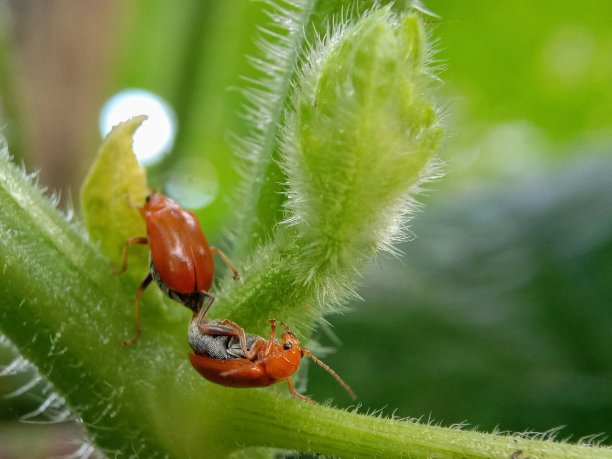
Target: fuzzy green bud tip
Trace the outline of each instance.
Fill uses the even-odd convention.
[[[295,113],[288,123],[287,136],[285,163],[290,185],[289,220],[296,223],[302,233],[318,247],[318,256],[348,260],[357,253],[368,256],[377,248],[387,246],[401,228],[398,224],[410,209],[406,207],[410,192],[427,179],[443,131],[429,87],[434,79],[427,68],[428,46],[421,18],[416,14],[398,17],[386,7],[369,14],[357,22],[340,28],[315,47],[305,65],[294,97]]]

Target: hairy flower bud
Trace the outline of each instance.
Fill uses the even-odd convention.
[[[288,178],[289,195],[287,223],[297,226],[312,254],[313,270],[320,270],[325,267],[336,270],[364,259],[378,248],[387,248],[401,233],[402,223],[411,209],[411,196],[419,185],[431,176],[434,156],[442,135],[439,112],[428,88],[433,78],[427,67],[428,50],[422,23],[417,15],[398,16],[385,7],[368,15],[357,22],[340,27],[315,46],[305,60],[294,95],[294,111],[288,119],[286,131],[284,165]]]

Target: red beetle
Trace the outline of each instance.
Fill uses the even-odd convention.
[[[134,237],[125,242],[122,255],[122,267],[116,274],[124,272],[127,266],[128,247],[137,244],[148,244],[150,249],[150,271],[141,284],[135,296],[135,313],[137,328],[136,337],[123,341],[124,345],[132,344],[141,336],[142,328],[139,312],[140,297],[154,278],[161,290],[196,313],[200,311],[206,298],[206,311],[215,299],[208,293],[214,278],[214,265],[213,254],[217,253],[232,271],[235,281],[239,278],[237,270],[222,251],[209,245],[196,217],[192,212],[182,209],[175,201],[159,193],[147,195],[144,207],[137,207],[146,224],[147,237]]]
[[[279,343],[276,339],[276,320],[270,319],[271,331],[268,340],[260,336],[246,333],[243,328],[227,320],[216,322],[205,322],[201,313],[199,318],[192,320],[189,330],[189,340],[194,353],[188,355],[192,365],[206,380],[228,387],[247,388],[268,386],[283,380],[287,381],[290,393],[299,399],[312,402],[310,398],[300,394],[296,391],[291,377],[297,370],[302,357],[308,357],[329,372],[348,393],[351,398],[355,400],[355,395],[351,388],[331,368],[311,354],[309,350],[301,347],[297,338],[283,323],[284,332]]]

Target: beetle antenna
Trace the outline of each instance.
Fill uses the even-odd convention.
[[[356,396],[354,392],[348,384],[332,369],[326,364],[322,361],[315,357],[309,350],[302,348],[303,354],[313,360],[313,361],[324,369],[335,378],[340,385],[346,390],[351,399],[355,400]]]

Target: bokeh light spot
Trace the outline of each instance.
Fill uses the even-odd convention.
[[[149,117],[136,132],[134,136],[134,151],[140,163],[144,165],[150,165],[157,162],[170,151],[174,143],[176,132],[176,118],[174,112],[168,103],[157,95],[143,89],[126,89],[112,96],[103,106],[100,116],[100,130],[104,137],[114,126],[135,116],[144,114]]]
[[[585,79],[589,77],[589,71],[592,67],[597,44],[595,38],[586,30],[575,27],[567,27],[556,30],[549,38],[544,47],[544,67],[550,78],[565,86],[578,86],[584,83]]]
[[[217,197],[219,186],[218,174],[214,166],[209,160],[193,157],[180,160],[171,170],[165,184],[165,193],[186,208],[195,209],[201,208],[206,206],[213,202]]]

